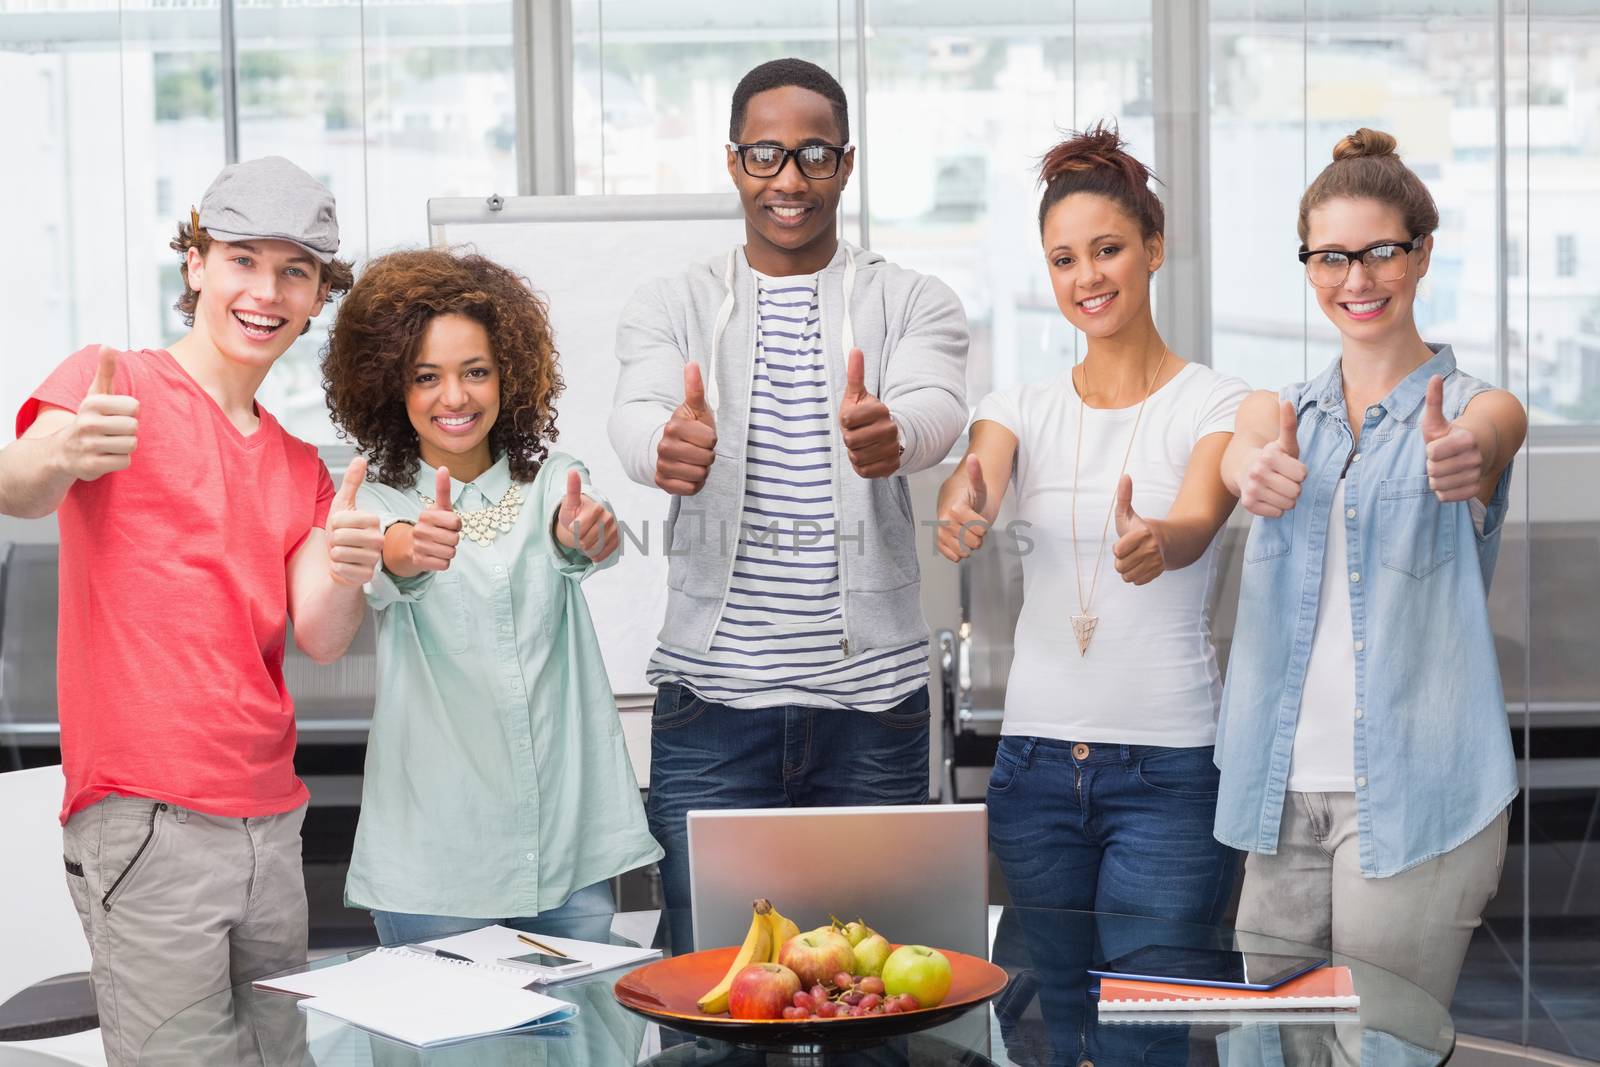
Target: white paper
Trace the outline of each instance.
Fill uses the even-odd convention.
[[[497,925],[427,942],[427,946],[463,955],[478,963],[491,964],[538,949],[519,940],[517,931]],[[594,963],[593,968],[580,973],[552,980],[539,980],[540,985],[579,978],[598,972],[630,964],[659,955],[660,949],[623,946],[556,937],[540,934],[538,940],[574,958]],[[519,971],[525,982],[530,980],[528,972]]]

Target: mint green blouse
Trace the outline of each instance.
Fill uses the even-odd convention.
[[[366,593],[377,614],[377,694],[367,752],[361,809],[345,891],[347,906],[400,912],[498,919],[531,916],[560,906],[573,891],[659,859],[663,851],[650,836],[597,637],[580,583],[597,565],[556,543],[550,529],[572,467],[583,475],[585,495],[611,507],[588,483],[587,470],[572,457],[554,452],[522,491],[523,502],[512,528],[484,546],[463,537],[449,570],[398,580],[380,568]],[[432,495],[436,471],[424,464],[410,490],[369,483],[360,489],[359,505],[389,524],[418,518],[422,494]],[[504,457],[472,483],[452,482],[452,500],[461,512],[496,505],[512,483]]]

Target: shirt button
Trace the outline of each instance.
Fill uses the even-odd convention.
[[[1348,508],[1345,513],[1347,518],[1351,519],[1355,518],[1357,514],[1356,509],[1352,508]]]
[[[1361,788],[1365,788],[1367,784],[1367,779],[1363,776],[1356,779],[1356,785]]]
[[[1356,571],[1352,571],[1350,574],[1350,581],[1353,583],[1359,583],[1360,579],[1360,573]]]
[[[1361,652],[1364,650],[1364,640],[1356,640],[1353,645],[1354,651]]]
[[[1357,707],[1354,711],[1354,715],[1355,719],[1359,720],[1363,718],[1363,709]]]
[[[1353,455],[1352,460],[1355,461],[1360,461],[1362,458],[1362,454],[1358,452]]]
[[[1087,758],[1090,753],[1090,749],[1088,745],[1083,743],[1078,743],[1074,745],[1072,752],[1074,758],[1081,761]]]
[[[526,853],[525,857],[528,861],[532,861],[536,859],[535,853],[530,852]]]
[[[1366,413],[1369,418],[1379,418],[1384,410],[1379,406],[1373,406],[1368,408]]]
[[[504,573],[504,567],[501,565],[496,565],[494,568],[494,572],[498,574]]]

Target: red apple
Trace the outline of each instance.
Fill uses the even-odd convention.
[[[784,1009],[791,1006],[793,997],[801,989],[801,983],[795,972],[788,967],[772,963],[759,963],[746,966],[735,975],[729,990],[729,1014],[734,1019],[782,1019]]]
[[[841,971],[850,972],[856,962],[853,949],[846,937],[833,930],[822,928],[797,935],[784,942],[780,949],[778,960],[780,964],[793,970],[807,986],[831,980],[833,975]]]
[[[948,958],[936,950],[920,945],[907,945],[896,949],[883,965],[881,976],[888,995],[908,994],[915,996],[918,1005],[923,1008],[935,1007],[944,1000],[952,984],[952,970]]]

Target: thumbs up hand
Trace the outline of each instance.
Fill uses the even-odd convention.
[[[1147,520],[1139,516],[1132,507],[1133,486],[1131,476],[1124,474],[1119,481],[1114,511],[1114,518],[1118,539],[1113,546],[1115,568],[1125,581],[1137,586],[1145,584],[1160,576],[1166,569],[1165,554],[1161,526],[1159,520]]]
[[[702,488],[714,460],[717,437],[714,412],[707,406],[700,367],[697,363],[687,362],[684,371],[685,398],[669,419],[659,443],[655,481],[659,487],[674,495],[695,495]]]
[[[1484,458],[1477,439],[1469,430],[1446,420],[1443,413],[1443,378],[1437,374],[1429,379],[1420,426],[1421,434],[1426,450],[1429,485],[1440,502],[1454,502],[1466,500],[1475,494],[1484,476]]]
[[[366,476],[367,460],[358,456],[347,469],[341,486],[330,507],[326,528],[328,535],[330,575],[337,584],[348,586],[360,586],[371,580],[382,558],[383,536],[378,517],[370,513],[356,510],[356,493]]]
[[[412,532],[410,562],[419,571],[445,571],[456,553],[460,539],[461,519],[452,507],[450,474],[447,467],[439,467],[436,472],[436,491],[433,504],[420,513]]]
[[[853,468],[861,478],[889,477],[899,469],[901,449],[898,430],[886,405],[866,390],[864,382],[864,355],[860,349],[852,349],[847,356],[846,386],[841,401],[839,418],[844,442]]]
[[[1250,514],[1276,518],[1294,508],[1308,470],[1300,460],[1297,433],[1297,415],[1293,403],[1285,401],[1280,404],[1279,436],[1260,449],[1248,465],[1240,482],[1240,502]]]
[[[139,401],[132,397],[116,394],[114,382],[118,359],[117,349],[101,345],[96,375],[74,418],[61,438],[61,464],[75,479],[93,481],[105,474],[129,468],[137,442]]]
[[[620,541],[614,516],[606,507],[581,493],[581,475],[577,469],[567,471],[566,492],[554,518],[554,533],[559,543],[567,548],[580,552],[596,563],[603,561],[615,551]]]
[[[964,462],[965,483],[950,482],[948,491],[942,494],[938,515],[936,548],[946,558],[956,563],[981,548],[990,526],[983,513],[987,503],[987,489],[978,456],[969,453]]]

